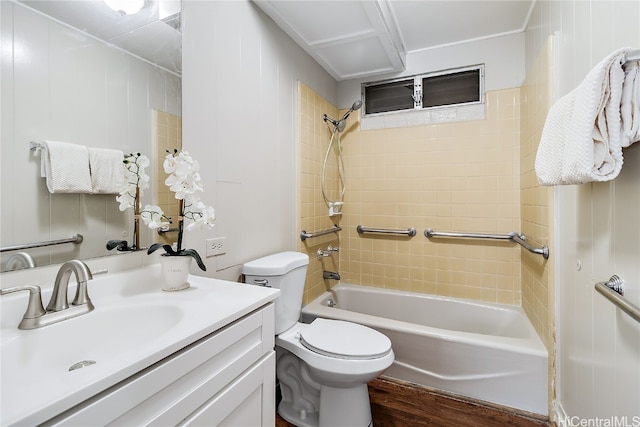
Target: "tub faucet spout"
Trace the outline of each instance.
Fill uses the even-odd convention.
[[[323,279],[329,279],[336,280],[340,280],[340,276],[338,272],[324,271],[323,274]]]

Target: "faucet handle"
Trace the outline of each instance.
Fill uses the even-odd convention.
[[[11,293],[23,291],[29,291],[29,298],[27,308],[23,317],[23,319],[19,325],[19,329],[25,329],[24,326],[25,322],[29,323],[29,320],[41,317],[46,313],[42,303],[40,287],[35,285],[26,285],[24,286],[19,286],[0,289],[0,295],[5,295]]]

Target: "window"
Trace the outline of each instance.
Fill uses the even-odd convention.
[[[364,101],[364,116],[383,113],[420,110],[428,108],[450,106],[483,102],[483,65],[461,69],[451,70],[380,82],[364,83],[361,88]]]

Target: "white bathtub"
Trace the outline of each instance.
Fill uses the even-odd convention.
[[[392,366],[385,372],[385,376],[431,387],[473,398],[543,415],[548,415],[548,354],[522,309],[516,306],[493,304],[408,292],[341,283],[303,308],[303,322],[318,317],[346,320],[369,326],[385,334],[391,339],[396,358]],[[337,304],[329,308],[329,299]]]

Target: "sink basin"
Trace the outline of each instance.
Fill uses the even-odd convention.
[[[164,292],[160,290],[160,270],[158,264],[121,273],[101,275],[88,282],[89,294],[95,306],[94,311],[62,322],[31,330],[18,330],[17,326],[26,307],[27,294],[2,298],[1,363],[1,392],[0,425],[20,424],[29,425],[40,424],[80,403],[275,299],[280,294],[277,290],[194,276],[188,276],[192,287],[182,292]],[[43,288],[43,297],[45,306],[51,289]],[[75,286],[70,286],[69,295],[73,296]]]
[[[26,381],[33,385],[41,383],[42,388],[54,377],[63,380],[70,375],[69,368],[75,363],[86,360],[95,362],[95,366],[91,365],[91,369],[99,368],[101,364],[111,363],[122,354],[120,350],[149,345],[150,341],[161,340],[162,336],[178,325],[183,315],[181,308],[165,304],[135,305],[121,306],[110,306],[60,323],[14,335],[2,341],[2,382]]]

